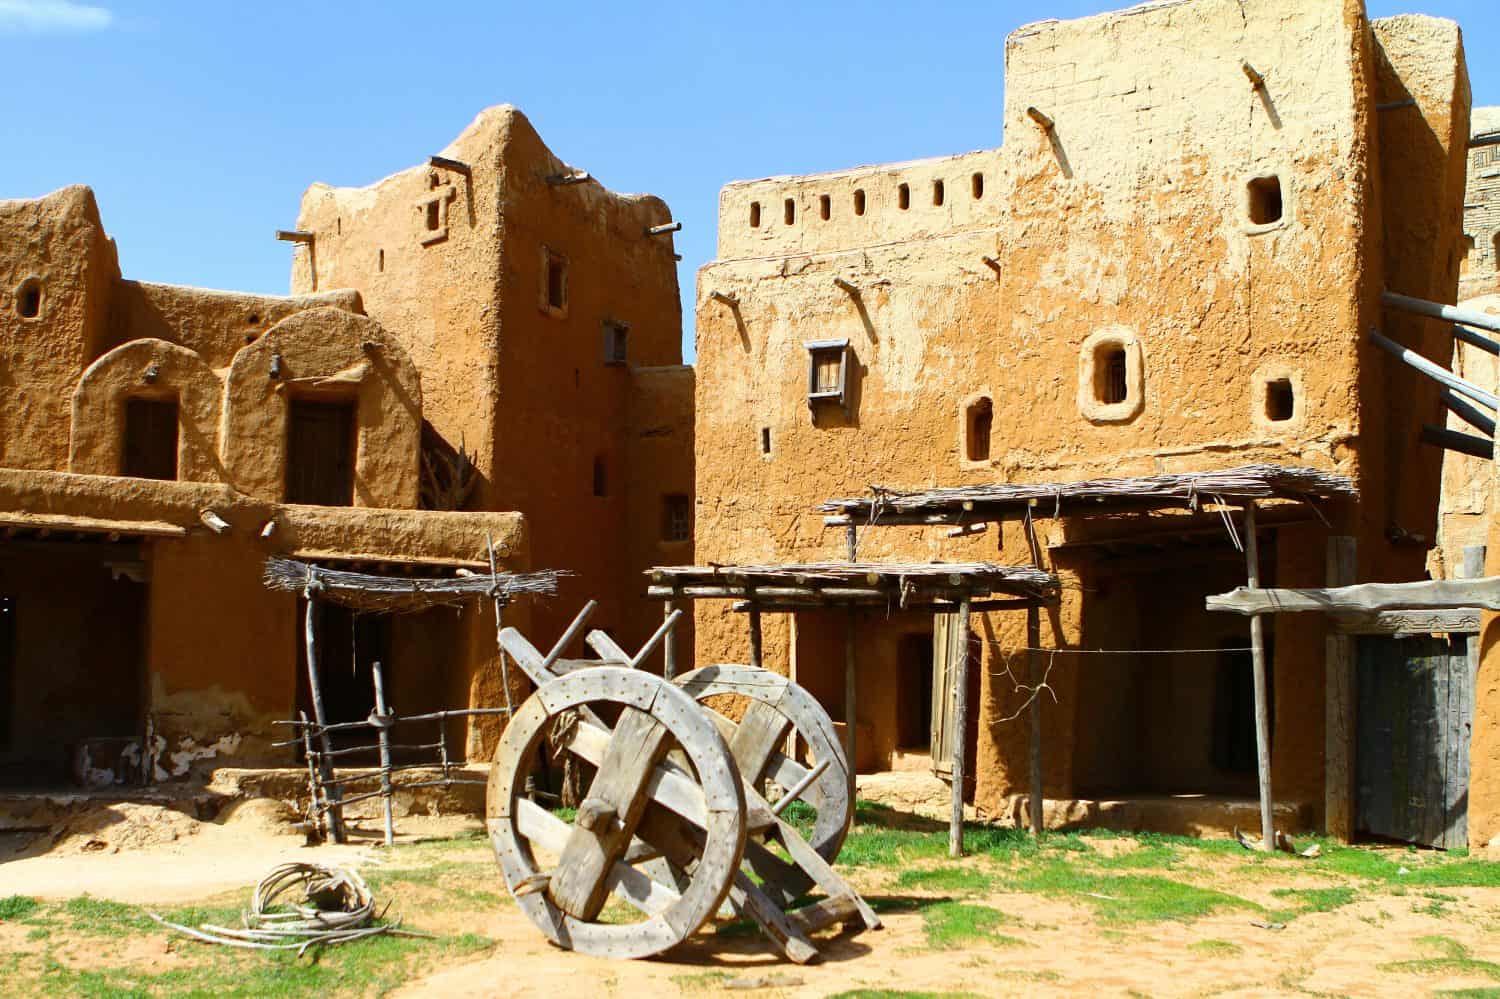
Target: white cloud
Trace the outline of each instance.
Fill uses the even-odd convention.
[[[114,15],[107,8],[76,3],[71,0],[0,0],[0,33],[51,33],[95,31],[105,29],[113,23]]]

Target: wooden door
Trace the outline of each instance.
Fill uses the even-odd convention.
[[[168,480],[175,480],[178,474],[179,406],[175,400],[128,399],[126,403],[125,432],[121,474],[128,477]]]
[[[356,407],[352,402],[332,402],[292,400],[289,407],[285,480],[285,503],[333,506],[350,506],[353,502]]]
[[[1470,736],[1477,643],[1464,635],[1429,637],[1360,636],[1357,645],[1357,831],[1371,836],[1445,848],[1466,847]]]

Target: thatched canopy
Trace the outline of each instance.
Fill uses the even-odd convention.
[[[1257,463],[1223,471],[1166,474],[1125,478],[1106,478],[1060,483],[1003,483],[907,491],[872,486],[868,497],[829,500],[819,506],[831,524],[934,524],[967,523],[1022,515],[1028,511],[1035,517],[1059,517],[1183,507],[1196,510],[1201,504],[1277,498],[1311,503],[1356,496],[1354,485],[1347,477],[1310,468]]]
[[[298,560],[272,557],[266,561],[263,579],[268,588],[301,594],[313,587],[319,598],[364,611],[393,612],[415,612],[438,606],[458,606],[471,599],[494,596],[503,600],[524,594],[555,595],[559,577],[567,573],[551,570],[519,574],[506,572],[437,578],[397,577],[329,569]]]
[[[997,597],[1013,599],[1021,604],[1054,602],[1059,588],[1057,576],[1032,566],[1011,566],[992,563],[853,563],[758,565],[667,566],[650,569],[648,596],[664,599],[738,599],[754,603],[820,605],[885,604],[893,606]]]

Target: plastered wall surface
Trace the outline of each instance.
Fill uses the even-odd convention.
[[[535,608],[539,641],[551,642],[587,599],[600,601],[595,621],[629,646],[644,641],[660,620],[661,608],[640,598],[646,566],[683,560],[692,548],[662,537],[664,496],[693,493],[692,376],[680,366],[680,309],[671,234],[647,233],[672,221],[668,207],[655,196],[616,194],[551,152],[519,109],[502,106],[485,110],[439,155],[466,167],[416,166],[364,188],[311,187],[304,196],[298,224],[314,241],[298,250],[291,280],[294,292],[354,288],[368,313],[400,340],[422,374],[425,417],[444,442],[472,454],[479,480],[467,508],[520,510],[528,516],[535,565],[570,570],[559,596]],[[613,330],[624,331],[624,357],[617,360],[606,348]],[[552,288],[548,262],[560,270]]]
[[[420,510],[423,379],[402,341],[364,313],[359,291],[349,289],[289,297],[259,296],[124,281],[90,191],[75,186],[35,200],[0,202],[0,380],[0,519],[7,527],[6,572],[0,590],[14,612],[16,699],[7,701],[6,781],[54,784],[72,779],[68,763],[89,740],[153,736],[157,780],[193,777],[220,765],[290,764],[290,752],[272,747],[272,722],[296,711],[300,621],[295,598],[268,590],[260,578],[268,555],[437,567],[484,562],[486,534],[494,539],[502,568],[529,568],[528,527],[519,513]],[[491,612],[470,608],[437,628],[419,619],[392,624],[393,676],[413,709],[502,703]],[[289,402],[298,398],[356,404],[352,507],[284,505]],[[128,403],[137,399],[177,404],[175,480],[124,478]],[[498,733],[492,720],[453,727],[453,749],[486,758]],[[69,724],[35,727],[28,719],[57,717],[65,704]],[[530,610],[519,603],[505,611],[509,622],[525,623]]]
[[[1469,151],[1467,185],[1464,209],[1464,232],[1467,238],[1461,248],[1462,260],[1461,298],[1466,299],[1500,292],[1500,107],[1473,108],[1471,137],[1477,146]]]
[[[1394,391],[1411,417],[1436,408],[1435,394],[1395,376],[1364,334],[1375,325],[1431,356],[1440,356],[1440,332],[1382,314],[1388,221],[1417,246],[1391,278],[1413,295],[1452,300],[1467,118],[1467,79],[1457,27],[1428,17],[1369,24],[1359,3],[1189,0],[1020,29],[1006,41],[1004,145],[964,156],[726,185],[720,199],[719,258],[699,271],[697,295],[697,561],[756,563],[844,558],[843,531],[824,530],[816,504],[878,484],[901,488],[1200,470],[1267,460],[1344,472],[1360,486],[1362,502],[1327,512],[1329,527],[1282,529],[1275,543],[1280,585],[1323,585],[1323,543],[1331,532],[1358,537],[1361,579],[1416,579],[1425,549],[1390,538],[1433,531],[1438,463],[1408,453],[1415,427],[1379,415]],[[1275,694],[1290,723],[1278,726],[1272,768],[1286,794],[1322,805],[1322,622],[1289,620],[1275,627],[1283,671],[1300,678]],[[984,643],[977,802],[991,806],[1026,778],[1025,726],[1000,723],[1021,701],[1001,666],[1024,642],[1024,615],[989,613],[975,626]],[[860,531],[859,558],[1030,560],[1021,525],[1007,524],[978,538],[949,539],[941,529],[891,528]],[[1060,698],[1044,712],[1047,793],[1073,794],[1077,666],[1059,661],[1051,681]],[[1094,628],[1086,556],[1063,565],[1064,603],[1043,621],[1044,645],[1067,645]],[[848,340],[846,404],[808,403],[808,341]],[[721,606],[698,607],[698,659],[743,655],[743,623]],[[1114,522],[1042,521],[1042,548],[1089,536],[1167,530],[1174,517],[1141,517]],[[1096,344],[1118,344],[1128,357],[1126,404],[1098,404]],[[994,412],[987,457],[969,449],[966,409],[987,398]],[[1388,88],[1416,99],[1399,128],[1374,110]],[[788,631],[778,623],[766,628],[766,661],[789,669]],[[1284,379],[1293,389],[1289,418],[1272,418],[1266,383]],[[1280,217],[1267,219],[1252,193],[1274,178],[1282,199]],[[1406,146],[1422,140],[1410,154],[1382,156],[1385,135]],[[1104,623],[1111,647],[1129,647],[1127,632]],[[1388,469],[1413,466],[1390,487]]]

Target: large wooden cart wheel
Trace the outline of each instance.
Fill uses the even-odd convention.
[[[516,711],[499,744],[489,778],[487,813],[490,838],[508,887],[530,919],[558,946],[598,956],[637,958],[663,952],[695,932],[722,905],[741,861],[746,841],[746,804],[740,776],[725,741],[709,718],[687,693],[654,675],[618,666],[576,671],[545,683]],[[571,825],[521,795],[551,721],[567,713],[572,722],[565,749],[598,769]],[[611,893],[645,915],[642,921],[606,924],[598,919]],[[664,854],[683,862],[684,843],[693,855],[683,884],[653,877]],[[620,718],[611,733],[589,706],[618,705]],[[668,753],[691,764],[685,768],[666,759]],[[544,866],[538,859],[538,848],[549,858]]]
[[[853,814],[849,761],[830,718],[814,697],[798,684],[774,672],[747,665],[722,664],[703,667],[682,675],[675,682],[700,703],[718,695],[741,695],[751,702],[737,723],[713,711],[712,716],[726,739],[742,778],[764,796],[771,781],[780,786],[783,794],[793,792],[817,813],[807,841],[826,861],[834,861],[852,824]],[[788,900],[797,898],[811,888],[813,881],[801,868],[773,865],[775,861],[754,853],[748,858],[762,879]],[[806,748],[808,763],[788,757],[783,751],[788,733],[794,733]]]

